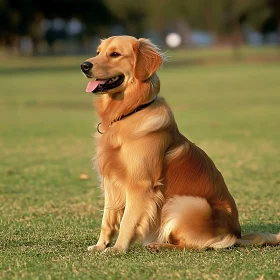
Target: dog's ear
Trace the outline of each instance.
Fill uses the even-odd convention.
[[[134,70],[134,74],[136,78],[142,81],[144,81],[150,78],[162,64],[163,60],[159,52],[157,47],[154,45],[147,39],[140,38],[133,46],[134,53],[135,59]]]

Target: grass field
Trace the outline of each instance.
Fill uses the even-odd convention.
[[[0,167],[0,279],[280,279],[280,247],[261,247],[233,248],[215,251],[165,251],[153,254],[136,244],[126,255],[109,255],[87,251],[87,247],[97,241],[101,221],[103,201],[96,174],[92,169],[94,142],[92,135],[95,131],[96,119],[92,105],[93,96],[85,93],[86,79],[80,74],[79,65],[84,57],[29,58],[3,59],[0,68],[0,108],[1,112],[0,133],[1,162]],[[238,205],[242,231],[280,232],[280,150],[279,146],[280,134],[279,126],[280,112],[280,63],[244,63],[240,62],[206,66],[185,65],[164,67],[159,73],[162,83],[161,95],[165,97],[175,114],[179,128],[187,137],[205,150],[213,159],[224,175],[226,182]],[[79,179],[81,172],[90,175],[88,180]]]

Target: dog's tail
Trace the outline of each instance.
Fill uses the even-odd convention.
[[[243,236],[239,239],[237,239],[235,244],[242,246],[253,245],[275,245],[280,244],[280,231],[278,234],[266,233],[250,233]]]
[[[275,245],[280,244],[280,233],[276,234],[268,233],[250,233],[243,236],[239,239],[233,235],[231,234],[230,234],[223,236],[216,237],[206,242],[207,243],[203,246],[206,248],[212,248],[217,249],[230,247],[234,245],[241,246],[246,246],[255,245],[259,246],[264,245]]]

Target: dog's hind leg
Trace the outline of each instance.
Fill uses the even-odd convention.
[[[214,221],[213,210],[207,201],[203,198],[187,196],[174,196],[167,201],[162,210],[162,218],[160,230],[157,242],[154,242],[147,245],[148,249],[155,251],[162,249],[200,249],[209,247],[212,248],[225,248],[234,245],[237,238],[227,229],[226,224],[220,223],[221,228],[217,232],[216,224]]]

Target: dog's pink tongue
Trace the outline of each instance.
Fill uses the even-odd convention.
[[[94,90],[99,84],[103,84],[107,81],[105,80],[94,80],[96,81],[89,82],[86,89],[86,92],[90,92],[94,91]]]

